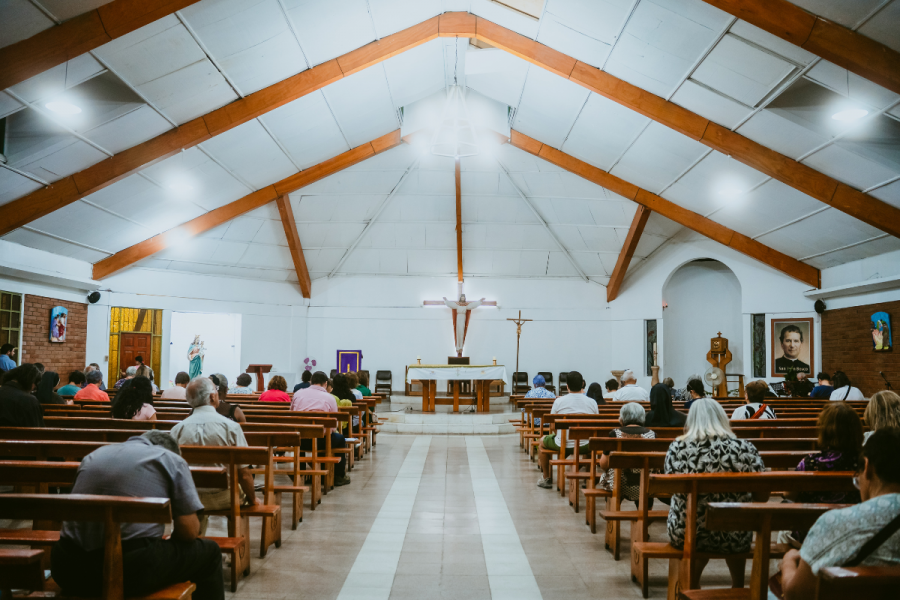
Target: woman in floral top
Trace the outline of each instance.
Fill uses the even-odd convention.
[[[730,423],[720,404],[709,398],[699,398],[692,404],[685,426],[685,434],[673,441],[668,450],[665,461],[665,474],[687,474],[733,472],[762,472],[765,467],[756,447],[748,441],[737,438],[731,430]],[[709,531],[703,526],[709,502],[750,502],[755,499],[751,493],[718,493],[700,496],[698,503],[698,520],[696,530],[696,549],[702,552],[732,554],[749,552],[752,540],[752,532],[725,531]],[[687,508],[685,495],[673,494],[666,524],[671,545],[679,549],[684,547]],[[734,585],[742,584],[744,576],[745,558],[726,559]],[[698,578],[705,566],[706,561],[700,560],[696,565]]]

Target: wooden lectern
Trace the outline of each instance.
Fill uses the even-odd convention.
[[[245,372],[251,374],[256,374],[257,390],[260,394],[265,391],[265,386],[263,374],[271,372],[272,365],[252,364],[248,366]]]

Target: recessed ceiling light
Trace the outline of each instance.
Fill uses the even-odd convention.
[[[75,105],[65,101],[53,101],[45,104],[46,108],[58,114],[69,116],[81,113],[82,109]]]
[[[854,121],[864,117],[868,114],[868,110],[857,108],[850,108],[837,112],[831,118],[838,121]]]

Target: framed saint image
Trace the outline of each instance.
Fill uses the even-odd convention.
[[[871,317],[871,329],[873,340],[873,347],[876,352],[884,352],[891,351],[892,347],[891,329],[890,316],[885,312],[876,312]]]
[[[815,375],[814,358],[814,318],[795,318],[793,319],[772,319],[771,323],[772,331],[772,348],[771,353],[772,377],[783,377],[792,372],[796,374]]]
[[[61,343],[66,341],[67,320],[68,312],[67,308],[60,306],[56,306],[51,309],[50,321],[50,341],[53,343]]]

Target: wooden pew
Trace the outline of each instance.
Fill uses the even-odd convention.
[[[849,491],[853,489],[852,478],[854,474],[849,472],[794,472],[735,473],[650,475],[648,489],[649,496],[680,494],[686,495],[686,520],[685,541],[683,551],[673,547],[668,543],[654,542],[636,542],[634,550],[639,558],[669,558],[669,573],[668,600],[675,600],[681,591],[698,589],[699,578],[695,565],[698,558],[728,558],[739,556],[701,553],[696,548],[697,518],[700,496],[715,493],[735,492],[769,494],[774,492]],[[772,551],[772,556],[777,557],[783,554],[786,548],[778,547]],[[750,553],[745,558],[753,558]]]
[[[24,494],[1,494],[0,499],[0,512],[5,518],[29,520],[62,520],[100,522],[104,523],[104,543],[103,574],[101,600],[124,600],[123,565],[121,531],[121,523],[150,523],[167,524],[172,521],[169,500],[157,498],[141,498],[86,495]],[[189,600],[196,587],[193,583],[185,582],[167,587],[149,596],[156,600]],[[44,597],[55,597],[45,593]]]
[[[0,549],[0,592],[3,598],[13,598],[12,589],[25,590],[29,592],[42,592],[44,588],[44,551],[33,549],[22,550],[16,549]]]
[[[831,567],[821,569],[817,585],[816,600],[845,600],[854,596],[865,598],[869,600],[895,600],[900,594],[900,567],[858,567],[852,568]]]

